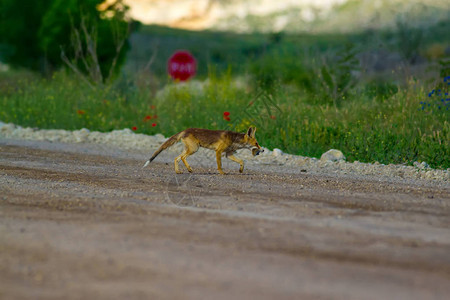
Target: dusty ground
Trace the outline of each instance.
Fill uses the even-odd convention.
[[[450,190],[448,186],[429,183],[394,182],[360,178],[312,175],[307,172],[281,173],[282,169],[266,166],[237,173],[238,165],[227,165],[228,175],[220,177],[212,167],[199,168],[192,162],[195,174],[174,175],[171,155],[162,155],[145,170],[140,168],[147,157],[141,154],[132,154],[113,149],[79,145],[57,145],[53,143],[0,140],[0,299],[297,299],[448,299],[450,292]]]

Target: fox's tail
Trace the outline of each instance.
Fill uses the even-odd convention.
[[[168,148],[178,142],[181,138],[184,132],[185,131],[183,131],[176,134],[171,137],[161,145],[159,149],[154,153],[150,159],[146,161],[143,167],[144,168],[151,162],[164,150]]]

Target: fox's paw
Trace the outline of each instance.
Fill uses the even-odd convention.
[[[226,175],[226,173],[221,170],[218,170],[221,175]]]
[[[178,170],[174,171],[178,174],[182,174],[183,172]]]
[[[192,173],[194,171],[192,170],[194,169],[190,168],[189,167],[188,172]]]

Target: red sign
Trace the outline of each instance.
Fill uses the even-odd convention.
[[[168,63],[168,72],[173,79],[183,81],[187,80],[195,75],[196,71],[196,61],[194,57],[187,51],[180,50],[182,51],[177,51],[169,58]]]

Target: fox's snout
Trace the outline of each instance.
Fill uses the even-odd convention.
[[[263,152],[265,151],[261,148],[257,149],[259,148],[253,148],[252,151],[253,156],[256,156]]]

